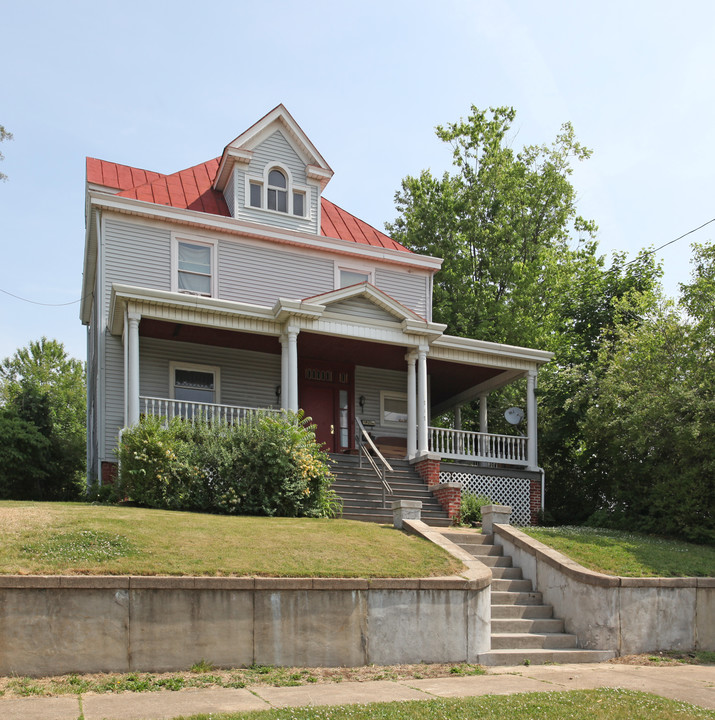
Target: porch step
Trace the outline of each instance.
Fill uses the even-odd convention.
[[[575,635],[557,632],[551,633],[523,632],[508,632],[504,633],[496,632],[492,627],[491,641],[492,649],[572,649],[577,647],[577,639]]]
[[[387,481],[393,492],[383,496],[383,484],[366,462],[359,468],[359,457],[351,455],[335,454],[330,456],[332,461],[331,471],[335,477],[333,488],[343,502],[342,518],[363,521],[391,524],[393,519],[391,504],[395,500],[410,500],[422,502],[422,519],[426,524],[438,527],[449,527],[451,522],[447,514],[408,461],[388,459],[394,471],[387,474]]]

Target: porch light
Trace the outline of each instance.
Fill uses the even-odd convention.
[[[275,391],[276,401],[280,403],[281,393],[281,386],[280,384],[275,387]]]
[[[359,403],[361,411],[362,412],[364,412],[364,408],[366,400],[365,396],[363,395],[362,394],[359,398]]]

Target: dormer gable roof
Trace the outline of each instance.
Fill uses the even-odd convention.
[[[333,171],[302,129],[284,106],[280,104],[268,113],[226,146],[220,160],[213,186],[216,190],[223,191],[230,176],[231,171],[236,163],[247,165],[251,160],[255,148],[277,129],[281,130],[305,164],[307,177],[317,181],[323,189],[332,177]]]

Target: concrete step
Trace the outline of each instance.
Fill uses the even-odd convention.
[[[527,579],[492,579],[492,592],[497,591],[520,592],[532,592],[533,590],[532,582]]]
[[[606,651],[575,649],[540,649],[522,650],[503,649],[499,650],[493,650],[478,655],[477,660],[479,664],[490,666],[512,666],[528,664],[558,663],[558,664],[603,662],[613,658],[616,654],[611,651]]]
[[[492,619],[517,619],[521,618],[532,619],[544,619],[553,617],[553,607],[549,605],[527,605],[514,604],[510,605],[492,605],[491,611]]]
[[[493,579],[522,579],[522,572],[521,568],[513,567],[492,567],[491,570]]]
[[[493,535],[482,535],[481,533],[471,532],[452,532],[442,533],[445,538],[461,546],[482,545],[493,545]]]
[[[502,546],[482,544],[463,544],[459,543],[460,546],[468,552],[479,559],[486,556],[491,557],[503,556],[503,551]]]
[[[509,556],[479,556],[477,559],[485,565],[492,567],[512,567],[512,558]]]
[[[492,650],[507,649],[569,649],[577,647],[577,636],[565,633],[536,633],[532,632],[520,633],[502,633],[492,632],[491,637],[491,644]]]
[[[492,621],[491,625],[493,633],[528,633],[532,632],[537,633],[564,633],[564,623],[562,619],[552,618],[538,618],[534,619],[526,618],[515,618],[499,619],[492,617]]]
[[[390,512],[389,516],[370,513],[350,512],[345,512],[340,516],[344,519],[366,522],[374,522],[382,524],[392,525],[392,513]],[[422,518],[424,523],[431,527],[449,527],[452,523],[448,517],[431,517],[427,516]]]
[[[491,600],[492,606],[499,605],[542,605],[542,594],[539,592],[519,592],[497,591],[492,591],[491,596]]]

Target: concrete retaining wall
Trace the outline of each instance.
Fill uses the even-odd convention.
[[[0,576],[0,675],[36,676],[77,672],[167,671],[187,668],[202,659],[219,666],[275,665],[332,666],[429,662],[474,662],[479,653],[489,649],[489,574],[478,579],[450,578],[406,579],[315,579],[28,576]]]
[[[631,578],[611,576],[591,571],[509,525],[494,524],[495,542],[504,547],[504,553],[512,556],[514,565],[521,567],[524,577],[531,580],[535,589],[543,594],[544,602],[553,605],[555,616],[564,618],[567,632],[576,634],[582,647],[590,649],[611,650],[623,655],[671,650],[702,650],[715,651],[715,578]]]

